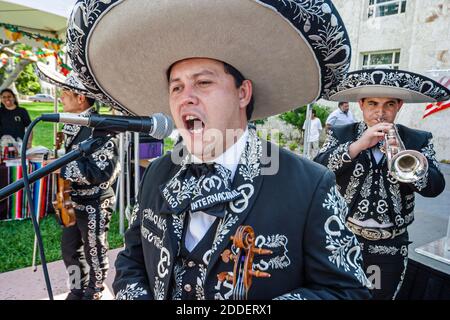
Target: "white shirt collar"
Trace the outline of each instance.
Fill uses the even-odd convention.
[[[95,110],[95,106],[92,106],[82,112],[78,114],[81,116],[87,115],[91,113]]]
[[[245,148],[249,133],[248,132],[248,127],[245,131],[235,144],[230,147],[223,153],[219,156],[210,162],[213,162],[221,165],[231,171],[231,179],[233,180],[234,176],[242,154]],[[192,154],[192,163],[202,163],[203,161]]]

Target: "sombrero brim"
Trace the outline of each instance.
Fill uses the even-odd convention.
[[[361,70],[349,73],[345,79],[330,95],[328,99],[332,101],[347,102],[356,102],[366,98],[391,98],[400,99],[407,103],[431,103],[450,99],[450,91],[435,81],[425,76],[418,74],[401,70],[381,69],[372,69],[370,70]]]
[[[62,89],[68,90],[76,93],[81,95],[88,96],[94,98],[94,94],[78,86],[74,83],[73,85],[67,82],[67,77],[56,71],[46,64],[41,62],[36,63],[35,71],[39,78],[44,81],[54,85]]]
[[[314,101],[340,81],[348,68],[351,52],[349,39],[337,11],[329,0],[311,1],[301,4],[282,1],[230,0],[225,1],[211,0],[173,0],[169,1],[125,0],[113,1],[96,3],[96,14],[89,15],[80,1],[76,6],[69,21],[68,40],[72,62],[81,80],[88,90],[103,94],[112,105],[138,115],[147,115],[158,112],[169,113],[167,70],[174,62],[193,57],[211,58],[231,64],[254,83],[255,108],[253,119],[262,118],[283,112]]]

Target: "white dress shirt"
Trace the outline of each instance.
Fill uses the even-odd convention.
[[[337,125],[341,125],[350,124],[355,122],[354,118],[350,110],[347,111],[347,113],[343,112],[340,108],[338,108],[329,115],[326,121],[326,124],[328,124],[332,126]]]
[[[376,163],[379,163],[382,158],[383,158],[384,154],[384,153],[376,146],[371,149],[371,150],[374,157],[376,161]]]
[[[202,211],[197,211],[195,212],[189,212],[189,221],[185,239],[186,248],[190,253],[204,236],[208,230],[217,218]],[[231,180],[233,180],[241,155],[244,150],[248,137],[248,129],[246,129],[244,133],[235,144],[228,148],[225,152],[215,159],[210,161],[219,164],[231,171]],[[202,161],[193,155],[191,160],[195,163],[202,163]]]

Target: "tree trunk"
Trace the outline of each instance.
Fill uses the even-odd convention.
[[[17,63],[14,70],[9,76],[0,86],[0,90],[2,90],[9,87],[17,78],[24,69],[28,64],[32,63],[32,61],[24,59],[25,60],[20,60],[19,63]]]

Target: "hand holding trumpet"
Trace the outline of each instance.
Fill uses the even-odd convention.
[[[397,147],[398,143],[394,135],[388,133],[392,130],[394,130],[394,126],[392,123],[382,122],[384,120],[380,119],[378,123],[368,128],[363,134],[360,139],[351,144],[349,148],[349,154],[352,159],[356,157],[363,151],[371,148],[378,144],[380,141],[385,140],[386,135],[388,135],[389,142],[388,140],[389,145]]]

